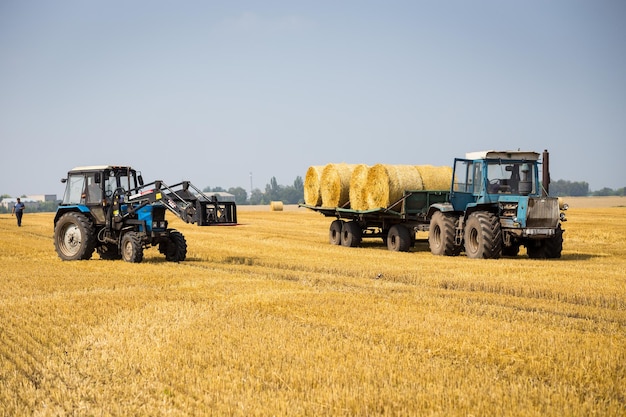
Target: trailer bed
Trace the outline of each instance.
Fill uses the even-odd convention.
[[[327,217],[334,217],[338,219],[344,219],[364,221],[379,221],[386,219],[397,222],[426,220],[429,209],[432,204],[449,202],[449,191],[431,190],[408,190],[403,193],[403,197],[389,206],[366,210],[355,210],[349,207],[349,202],[343,207],[333,207],[315,206],[304,204],[298,205],[317,212]]]

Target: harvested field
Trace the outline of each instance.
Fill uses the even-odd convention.
[[[571,202],[561,260],[530,260],[522,249],[518,257],[486,261],[432,256],[422,235],[410,253],[390,252],[381,242],[366,242],[360,249],[328,245],[329,219],[308,210],[285,205],[283,212],[271,212],[268,207],[241,207],[238,227],[196,227],[170,217],[171,225],[184,233],[189,246],[188,261],[168,264],[155,248],[147,250],[142,264],[97,260],[64,263],[56,257],[52,241],[52,214],[25,214],[23,228],[17,228],[13,216],[0,214],[0,416],[127,415],[308,415],[553,416],[626,415],[626,244],[626,207],[581,208]]]

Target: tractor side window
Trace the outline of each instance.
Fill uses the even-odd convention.
[[[87,204],[100,204],[102,197],[102,192],[99,184],[95,182],[95,174],[91,174],[86,176],[86,200]]]
[[[471,164],[467,161],[456,161],[454,173],[454,191],[461,192],[470,192],[472,188],[472,178],[470,174],[470,170]]]
[[[480,162],[475,162],[473,165],[473,180],[471,188],[468,189],[469,192],[474,192],[475,194],[480,192],[482,188],[482,163]]]
[[[85,177],[82,175],[71,175],[68,180],[66,184],[66,188],[64,197],[63,204],[79,204],[83,203],[82,198],[85,187]]]

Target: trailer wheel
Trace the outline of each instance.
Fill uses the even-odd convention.
[[[360,225],[355,221],[350,221],[348,222],[344,222],[341,234],[341,245],[348,247],[357,247],[361,243],[362,235],[362,231]]]
[[[187,248],[187,244],[183,234],[175,230],[171,230],[169,234],[169,239],[162,241],[159,245],[159,251],[163,254],[165,254],[166,260],[170,262],[180,262],[186,260]]]
[[[95,235],[93,223],[87,216],[81,213],[73,212],[68,212],[60,217],[55,226],[54,235],[54,242],[56,251],[59,257],[63,260],[86,260],[90,259],[95,248]]]
[[[460,247],[455,244],[455,229],[456,217],[452,215],[438,211],[433,214],[430,222],[429,231],[429,246],[433,255],[457,256],[460,252]]]
[[[335,245],[339,245],[341,244],[341,240],[343,225],[344,221],[337,219],[332,222],[330,226],[329,235],[329,240],[330,244]]]
[[[501,230],[498,218],[494,214],[487,212],[475,212],[469,215],[464,231],[465,251],[469,258],[497,259],[501,257],[502,251],[502,237]]]
[[[393,225],[389,230],[387,237],[387,245],[389,250],[394,251],[406,252],[409,251],[411,244],[411,234],[408,228],[404,226],[400,225]]]
[[[121,249],[122,259],[127,262],[136,263],[140,263],[143,259],[143,247],[138,233],[130,231],[130,232],[125,233],[123,237],[122,236]]]

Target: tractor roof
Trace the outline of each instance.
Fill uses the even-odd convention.
[[[75,172],[96,171],[102,171],[108,169],[132,169],[131,167],[125,166],[102,165],[95,165],[93,166],[82,166],[76,167],[70,170],[69,172]]]
[[[466,153],[466,159],[472,159],[470,160],[481,159],[491,159],[514,160],[520,160],[537,161],[539,158],[539,153],[531,151],[498,151],[490,150],[488,151],[482,151]]]

